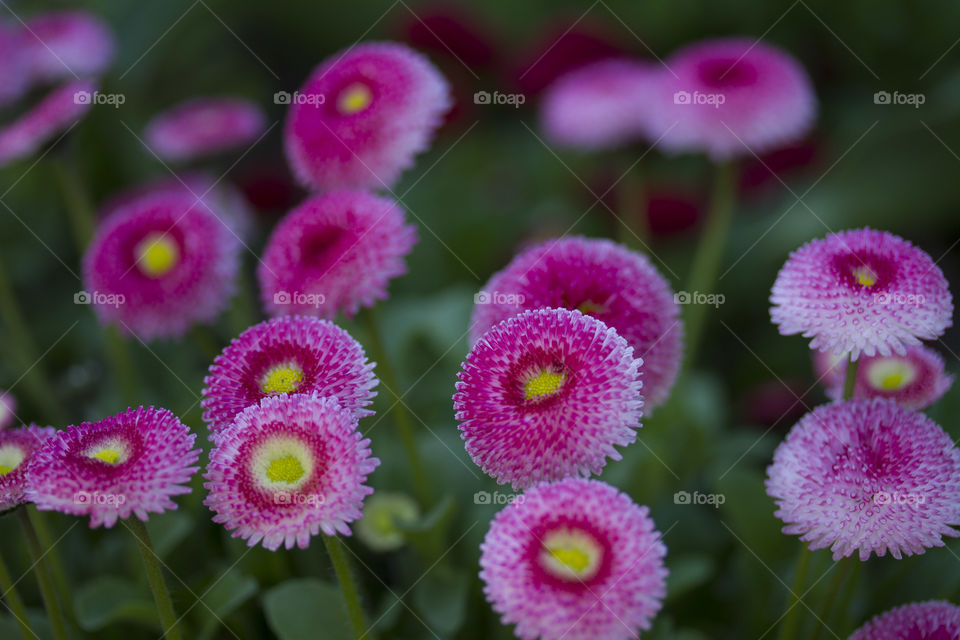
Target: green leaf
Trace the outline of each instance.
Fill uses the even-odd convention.
[[[195,520],[183,512],[173,511],[157,516],[151,517],[148,527],[155,553],[161,558],[167,557],[170,552],[188,536],[193,529]]]
[[[437,568],[418,583],[413,592],[413,600],[428,626],[445,635],[452,635],[459,629],[464,620],[469,583],[465,575],[441,568]]]
[[[204,617],[199,637],[203,639],[212,637],[223,620],[236,610],[242,604],[257,593],[259,586],[254,578],[247,576],[237,569],[232,569],[214,582],[202,597],[205,606],[199,606],[195,609]]]
[[[101,576],[83,585],[77,591],[75,597],[76,618],[80,627],[86,631],[96,631],[118,622],[130,622],[150,626],[158,626],[158,620],[152,597],[138,585],[116,577]]]
[[[346,612],[344,600],[338,587],[317,579],[307,578],[287,581],[269,590],[263,597],[263,604],[270,628],[280,640],[315,640],[319,637],[329,640],[352,640],[353,636]]]
[[[692,554],[678,557],[668,561],[669,573],[667,584],[667,590],[668,598],[674,599],[698,587],[708,581],[714,572],[715,564],[709,556],[701,554]]]

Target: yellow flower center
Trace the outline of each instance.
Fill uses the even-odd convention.
[[[909,360],[892,357],[890,358],[880,358],[872,362],[867,373],[868,381],[872,387],[885,391],[897,391],[907,386],[915,380],[917,375],[916,368]]]
[[[98,450],[90,454],[90,457],[112,465],[115,465],[122,461],[123,453],[121,450],[109,446]]]
[[[578,574],[584,571],[590,565],[590,559],[587,553],[579,549],[558,547],[549,550],[550,555],[557,561]]]
[[[6,475],[15,469],[21,464],[25,457],[24,452],[19,448],[15,446],[10,446],[0,449],[0,475]]]
[[[170,272],[179,262],[180,250],[174,239],[164,233],[151,233],[137,245],[135,251],[138,265],[141,271],[146,275],[153,278],[158,278]]]
[[[569,581],[577,581],[592,578],[600,568],[603,552],[601,547],[591,535],[583,531],[577,530],[560,529],[552,532],[545,537],[540,558],[541,566],[555,577]]]
[[[606,311],[605,307],[589,300],[587,300],[579,305],[577,308],[580,312],[586,315],[592,315],[597,313],[601,313]]]
[[[856,267],[853,271],[853,274],[859,284],[865,287],[871,287],[876,284],[878,277],[875,271],[864,265]]]
[[[274,367],[269,370],[264,376],[261,382],[261,390],[267,394],[278,394],[291,393],[297,390],[302,382],[304,377],[302,370],[297,366],[293,364],[287,364]]]
[[[293,484],[300,480],[304,474],[304,469],[299,459],[292,455],[288,455],[272,460],[266,471],[267,477],[274,482],[283,482],[289,484]]]
[[[373,95],[369,87],[361,83],[354,83],[343,90],[339,95],[337,105],[340,112],[346,115],[354,114],[364,110],[369,107],[373,99]]]
[[[566,378],[566,373],[557,373],[547,370],[540,372],[537,376],[527,381],[524,386],[525,398],[528,400],[539,398],[555,393]]]

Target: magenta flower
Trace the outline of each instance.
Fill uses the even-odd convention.
[[[78,77],[102,74],[112,62],[115,52],[114,36],[109,26],[97,16],[85,11],[66,10],[40,14],[27,20],[22,34],[30,76],[34,81],[49,82]]]
[[[210,492],[204,503],[216,513],[212,518],[252,546],[260,542],[266,549],[275,550],[280,546],[306,548],[310,539],[322,530],[325,535],[350,535],[348,524],[360,518],[363,499],[374,491],[363,483],[379,464],[379,459],[371,457],[370,444],[358,431],[355,412],[342,407],[335,398],[297,394],[263,398],[259,404],[248,407],[238,415],[234,423],[222,431],[211,454],[204,485]]]
[[[703,152],[718,161],[733,156],[759,154],[803,137],[811,128],[817,111],[817,100],[808,75],[796,60],[781,50],[751,38],[729,38],[699,42],[681,49],[667,59],[645,120],[649,128],[648,137],[659,142],[661,148],[669,152]]]
[[[784,534],[799,534],[812,550],[830,547],[835,561],[859,551],[860,560],[866,561],[872,552],[881,557],[889,551],[895,558],[922,553],[928,548],[943,545],[942,537],[959,535],[951,525],[960,525],[960,452],[942,428],[922,414],[911,412],[891,400],[876,398],[824,405],[802,418],[775,452],[773,463],[768,469],[767,492],[777,503],[776,516],[785,522]]]
[[[427,148],[434,132],[451,103],[447,82],[425,57],[400,44],[388,43],[367,43],[351,47],[329,58],[314,71],[300,91],[293,94],[284,133],[286,155],[293,172],[304,186],[318,190],[349,188],[390,189],[404,169],[411,166],[414,156]]]
[[[56,432],[54,428],[31,425],[17,428],[0,430],[0,512],[14,508],[25,501],[26,473],[35,458],[34,454],[41,445]]]
[[[387,284],[389,280],[406,272],[405,258],[416,242],[416,228],[405,223],[403,210],[392,200],[357,191],[337,191],[322,195],[312,196],[288,214],[274,230],[267,244],[258,272],[264,306],[270,315],[301,314],[332,318],[340,311],[351,317],[362,307],[368,307],[387,297]]]
[[[623,59],[613,59],[593,63],[576,69],[560,77],[546,90],[541,109],[541,121],[547,140],[556,145],[587,150],[619,147],[634,142],[643,137],[644,129],[640,120],[648,111],[647,106],[657,73],[648,63]]]
[[[0,391],[0,430],[4,429],[10,426],[17,420],[16,411],[17,406],[15,397],[8,392]]]
[[[148,124],[144,133],[147,144],[159,157],[171,161],[185,161],[250,145],[260,137],[266,128],[266,116],[258,106],[246,100],[228,97],[201,97],[185,101],[154,117]]]
[[[607,484],[593,480],[569,479],[557,483],[540,485],[529,490],[497,514],[481,546],[480,573],[486,596],[505,624],[516,624],[515,634],[524,640],[621,640],[638,637],[638,631],[649,629],[666,593],[665,580],[668,573],[662,561],[667,551],[646,507],[637,505],[625,494]]]
[[[343,407],[354,412],[359,419],[373,414],[364,408],[371,404],[377,380],[373,373],[374,365],[367,360],[362,346],[345,331],[330,322],[312,317],[286,316],[256,325],[246,330],[217,356],[204,383],[202,406],[205,410],[204,418],[214,435],[229,426],[240,411],[268,396],[294,393],[336,397]]]
[[[947,602],[930,601],[919,603],[912,603],[895,608],[875,617],[855,632],[848,640],[955,640],[960,637],[960,607]]]
[[[674,295],[668,284],[646,257],[607,240],[573,237],[548,240],[521,253],[503,270],[493,276],[476,298],[471,325],[471,341],[476,343],[484,333],[501,321],[526,310],[547,307],[575,309],[600,320],[617,331],[633,348],[635,356],[643,358],[643,382],[645,409],[648,413],[666,400],[677,377],[682,356],[683,329]]]
[[[36,451],[34,461],[28,469],[26,497],[41,510],[53,510],[74,515],[90,515],[90,528],[111,527],[118,521],[134,515],[146,522],[149,513],[160,513],[178,508],[171,497],[191,493],[188,483],[199,467],[195,466],[201,451],[193,448],[196,436],[169,410],[139,407],[93,423],[84,423],[55,434]]]
[[[908,347],[905,355],[867,356],[860,359],[854,391],[854,398],[884,397],[892,399],[910,409],[923,410],[941,398],[953,383],[953,376],[945,372],[943,359],[937,352],[922,345]],[[835,400],[842,399],[846,362],[840,359],[827,386],[828,395]],[[822,354],[829,358],[830,354]]]
[[[158,193],[146,196],[118,209],[101,224],[84,258],[84,281],[88,295],[101,322],[115,325],[123,331],[145,340],[180,336],[195,324],[212,322],[225,307],[232,293],[239,262],[240,243],[234,233],[205,206],[190,195],[171,193]]]
[[[903,355],[907,346],[919,344],[920,340],[938,338],[952,323],[952,298],[942,272],[927,254],[907,241],[889,233],[866,229],[843,231],[808,243],[792,253],[778,275],[771,294],[771,317],[783,335],[799,334],[812,338],[810,348],[839,355],[851,354],[855,360],[862,353],[870,357],[877,353],[887,356],[894,352]]]
[[[640,368],[643,360],[633,358],[633,350],[617,332],[599,320],[575,311],[551,308],[528,311],[496,325],[475,344],[458,376],[454,405],[467,452],[482,469],[501,483],[511,483],[515,489],[527,488],[539,482],[600,473],[608,457],[617,461],[621,457],[614,445],[624,446],[635,441],[642,410]]]
[[[58,135],[68,130],[82,118],[91,106],[91,97],[98,87],[95,81],[83,79],[70,82],[53,90],[18,118],[0,128],[0,167],[27,156],[35,152]]]

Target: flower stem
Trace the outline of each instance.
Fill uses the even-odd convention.
[[[137,541],[139,550],[158,612],[164,636],[169,640],[179,640],[181,635],[177,625],[179,621],[175,614],[169,591],[165,581],[158,557],[153,549],[149,534],[144,523],[135,516],[124,521],[127,526]]]
[[[693,296],[712,294],[716,284],[732,220],[735,201],[737,178],[737,169],[733,160],[717,165],[712,197],[705,224],[689,275],[686,293],[690,296],[690,303],[686,305],[685,314],[687,353],[687,361],[695,357],[704,328],[707,305],[697,303]]]
[[[421,460],[409,410],[400,394],[395,372],[384,344],[382,340],[374,307],[365,309],[362,313],[366,322],[371,339],[373,355],[377,363],[377,372],[387,390],[395,397],[396,401],[391,409],[396,421],[397,428],[411,468],[415,491],[421,503],[427,507],[432,506],[432,491]]]
[[[801,549],[790,595],[790,607],[781,627],[780,640],[791,640],[794,638],[798,621],[800,596],[806,581],[806,577],[812,556],[812,552],[804,545]]]
[[[138,395],[138,378],[137,371],[133,363],[133,357],[128,343],[117,328],[112,326],[104,326],[102,332],[109,361],[121,393],[123,401],[129,406],[135,406]]]
[[[854,395],[856,383],[858,375],[859,364],[859,360],[853,360],[851,358],[847,364],[844,382],[843,393],[843,401],[851,400]]]
[[[55,162],[55,169],[65,202],[65,207],[78,252],[82,256],[93,234],[96,218],[94,208],[74,168],[69,159],[65,158]]]
[[[838,611],[840,616],[840,629],[841,631],[847,628],[851,618],[850,614],[851,604],[855,593],[859,575],[861,571],[862,567],[865,563],[855,557],[851,557],[850,560],[853,565],[851,572],[842,597]]]
[[[338,536],[329,536],[323,535],[322,537],[342,591],[346,603],[348,615],[356,638],[359,640],[363,638],[373,640],[373,630],[369,628],[361,605],[357,588],[351,569],[349,561],[344,550],[344,544]]]
[[[833,606],[838,598],[841,587],[848,575],[851,569],[851,560],[844,558],[839,561],[839,566],[835,568],[835,572],[828,586],[820,617],[822,624],[818,625],[814,634],[814,640],[819,639],[825,625],[829,625],[833,610]]]
[[[650,235],[648,215],[648,202],[644,179],[641,167],[635,167],[628,175],[623,178],[618,189],[618,199],[619,218],[618,237],[621,244],[638,251],[647,252],[650,241]]]
[[[66,627],[58,597],[54,589],[45,557],[46,553],[41,545],[29,516],[26,505],[16,509],[17,515],[26,540],[33,564],[33,568],[35,573],[50,623],[53,636],[56,640],[67,640]]]
[[[23,602],[12,581],[8,568],[0,557],[0,589],[2,589],[2,597],[12,614],[16,620],[22,635],[25,640],[33,640],[38,637],[29,624],[25,607]]]
[[[76,623],[71,602],[71,592],[62,561],[59,553],[55,546],[55,542],[51,534],[47,519],[44,514],[31,506],[26,506],[27,512],[42,547],[47,549],[47,558],[52,579],[63,604],[64,614],[70,624]]]

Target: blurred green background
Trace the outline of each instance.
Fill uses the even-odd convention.
[[[410,535],[413,545],[386,555],[351,541],[367,607],[385,638],[510,638],[483,599],[477,573],[478,546],[498,505],[475,505],[474,492],[497,489],[466,456],[453,419],[451,393],[466,342],[473,293],[527,241],[567,233],[621,237],[621,220],[641,214],[612,184],[646,149],[580,155],[552,148],[540,138],[536,107],[543,84],[572,63],[618,53],[652,59],[700,38],[727,35],[758,37],[789,50],[810,71],[821,103],[819,122],[810,138],[770,156],[744,158],[734,229],[718,288],[726,303],[709,313],[706,338],[693,370],[631,448],[601,476],[649,506],[668,547],[669,596],[649,638],[766,638],[786,608],[799,541],[782,535],[761,481],[774,448],[800,414],[826,399],[814,382],[806,340],[780,337],[769,321],[767,297],[777,270],[792,248],[834,230],[868,225],[903,235],[933,255],[951,281],[958,282],[960,227],[960,5],[942,0],[918,3],[659,0],[653,1],[429,3],[410,1],[237,3],[224,0],[60,3],[6,2],[0,12],[8,22],[49,9],[83,6],[106,19],[117,33],[118,57],[102,89],[127,96],[121,108],[100,105],[48,154],[0,170],[0,260],[35,344],[11,336],[7,317],[0,325],[0,389],[13,386],[23,420],[63,425],[117,413],[125,406],[124,381],[115,378],[105,354],[112,344],[87,307],[73,305],[81,262],[65,210],[71,188],[95,205],[121,189],[170,173],[137,139],[151,115],[192,95],[235,94],[259,102],[276,125],[256,147],[197,165],[241,188],[257,204],[259,230],[251,249],[258,253],[272,224],[303,195],[290,182],[280,142],[284,107],[273,103],[274,91],[294,91],[319,61],[358,40],[404,40],[426,52],[452,82],[459,103],[433,145],[395,189],[420,232],[420,242],[380,311],[406,403],[412,408],[439,505]],[[348,638],[335,581],[318,540],[309,550],[277,553],[247,548],[210,521],[199,478],[179,511],[149,521],[189,638]],[[73,587],[75,610],[85,638],[157,637],[152,604],[130,536],[123,530],[93,531],[70,517],[51,518]],[[214,354],[248,324],[255,258],[245,255],[246,292],[217,325],[176,342],[128,345],[137,373],[136,402],[168,407],[204,435],[198,404],[202,378]],[[702,157],[665,158],[653,150],[638,169],[654,195],[651,245],[654,261],[676,290],[683,287],[712,170]],[[917,558],[872,560],[864,569],[850,607],[834,627],[841,637],[869,616],[909,600],[954,599],[960,586],[960,543]],[[412,490],[389,408],[393,396],[381,386],[376,415],[360,424],[384,464],[371,478],[377,490]],[[13,522],[0,518],[4,552],[18,576],[29,567]],[[827,551],[817,553],[811,575],[824,578],[804,600],[816,612],[835,569]],[[956,438],[960,390],[954,389],[928,412]],[[473,105],[473,92],[523,92],[524,106]],[[674,504],[675,491],[723,493],[722,507]],[[922,107],[874,104],[875,91],[925,94]],[[959,369],[960,333],[952,331],[937,345],[954,373]],[[30,576],[19,585],[31,605],[40,605]],[[809,638],[818,624],[804,607],[800,619]],[[10,619],[0,614],[0,637],[15,634]],[[364,328],[342,322],[369,349]],[[442,539],[443,557],[426,552],[431,540]]]

